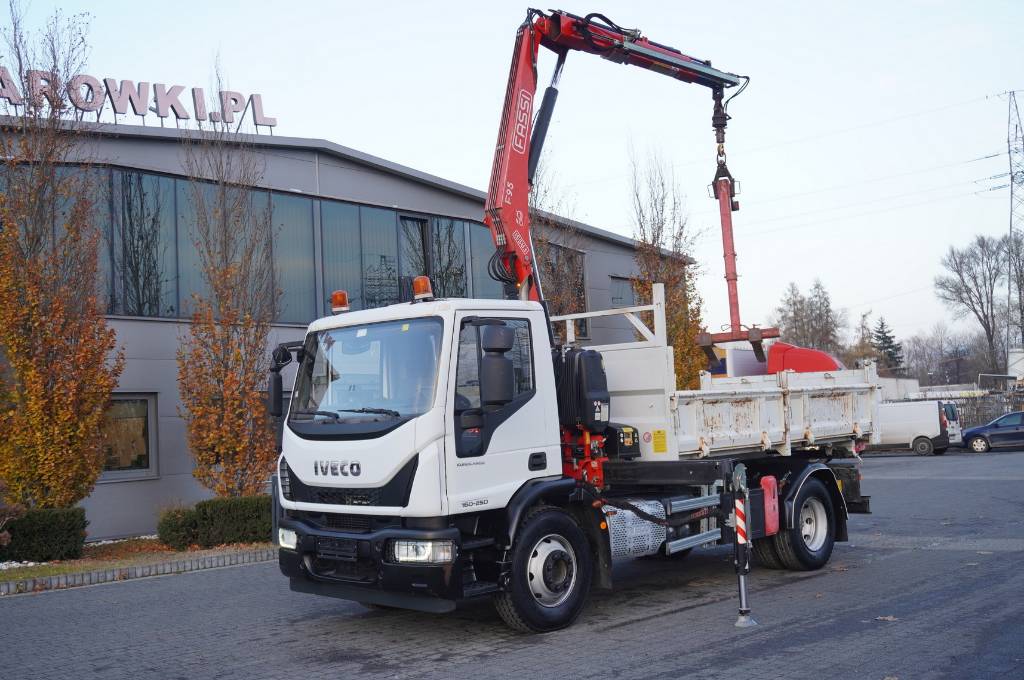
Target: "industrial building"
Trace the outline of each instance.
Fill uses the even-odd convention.
[[[203,286],[191,229],[195,219],[182,150],[182,131],[171,128],[99,124],[90,130],[84,146],[100,192],[96,205],[105,236],[102,257],[110,322],[127,359],[107,422],[110,431],[106,469],[92,494],[82,504],[87,510],[90,539],[153,533],[161,509],[194,502],[210,495],[193,477],[178,394],[176,353],[189,321],[191,296]],[[263,171],[256,196],[268,200],[273,220],[273,258],[281,299],[270,343],[300,339],[309,321],[330,312],[331,290],[347,289],[355,310],[407,300],[412,276],[434,274],[439,296],[501,297],[501,286],[487,275],[486,264],[494,249],[488,229],[482,224],[483,192],[327,141],[264,135],[237,135],[237,142],[258,156]],[[633,242],[628,238],[570,220],[559,220],[550,237],[552,256],[580,263],[578,311],[630,305],[633,301],[629,278],[635,274]],[[139,296],[124,258],[136,236],[155,240],[159,272],[157,289]],[[630,339],[633,331],[619,319],[594,319],[576,329],[583,342],[604,343]]]

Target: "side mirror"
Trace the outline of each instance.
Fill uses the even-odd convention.
[[[511,350],[513,346],[515,337],[513,329],[504,325],[487,325],[482,327],[481,332],[481,348],[486,353],[496,353],[502,355]]]
[[[484,352],[480,365],[481,407],[500,407],[512,401],[514,394],[514,372],[512,360],[504,355],[512,348],[514,340],[514,330],[504,325],[486,325],[481,330],[481,348]]]
[[[282,377],[278,371],[274,371],[270,373],[268,384],[268,409],[271,416],[275,418],[280,418],[283,414],[283,388]]]
[[[292,361],[292,355],[288,348],[283,345],[279,345],[272,351],[272,358],[275,369],[278,371]]]

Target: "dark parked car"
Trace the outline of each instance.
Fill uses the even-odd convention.
[[[983,453],[994,447],[1024,446],[1024,412],[1014,412],[997,418],[985,425],[969,428],[963,431],[962,437],[963,445],[970,450],[979,453]]]

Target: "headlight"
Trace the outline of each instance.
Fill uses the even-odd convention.
[[[453,541],[449,540],[426,540],[396,539],[391,542],[391,555],[394,561],[400,563],[434,564],[443,563],[449,563],[454,560],[455,548]]]
[[[297,546],[297,535],[295,531],[283,527],[278,529],[278,543],[280,547],[292,550],[295,550]]]

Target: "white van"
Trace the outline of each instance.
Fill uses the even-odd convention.
[[[929,401],[907,401],[882,403],[878,407],[878,416],[876,422],[876,431],[880,431],[880,441],[874,448],[909,448],[919,455],[943,454],[951,443],[949,431],[950,420],[944,403],[936,400]],[[956,419],[957,429],[959,435],[959,420]],[[950,405],[955,415],[955,405]]]

